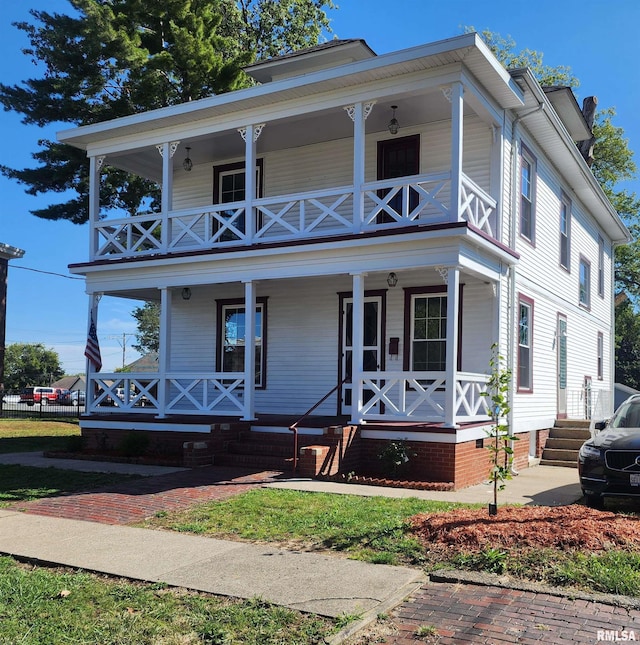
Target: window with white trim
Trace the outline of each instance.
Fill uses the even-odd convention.
[[[446,367],[447,296],[443,294],[426,295],[417,294],[412,296],[411,305],[411,348],[410,365],[412,371],[445,371]]]
[[[522,146],[520,161],[520,235],[532,243],[534,243],[535,237],[535,203],[536,181],[536,161],[525,146]]]
[[[586,258],[582,257],[580,258],[579,273],[579,302],[581,306],[590,308],[591,288],[591,264]]]
[[[604,337],[602,332],[598,332],[597,341],[597,377],[599,380],[603,380],[604,364]]]
[[[598,295],[602,298],[604,297],[605,287],[604,264],[605,259],[604,256],[604,239],[600,236],[598,236]]]
[[[518,306],[518,355],[517,378],[517,385],[518,391],[533,391],[532,375],[533,339],[533,301],[523,296],[520,296]]]
[[[244,372],[244,368],[246,333],[246,309],[243,301],[218,301],[218,321],[217,328],[218,346],[217,371],[222,372],[237,373]],[[259,299],[262,301],[256,303],[255,320],[255,386],[265,388],[266,380],[265,341],[266,299]]]
[[[565,269],[570,270],[570,240],[571,218],[571,201],[563,194],[561,198],[560,215],[560,265]]]

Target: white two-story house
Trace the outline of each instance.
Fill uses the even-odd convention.
[[[244,464],[283,451],[307,474],[379,471],[379,454],[391,439],[404,439],[413,449],[408,478],[464,486],[487,478],[489,456],[483,447],[490,420],[486,387],[494,343],[512,372],[510,425],[519,469],[539,450],[539,434],[561,417],[589,417],[596,408],[609,411],[613,381],[613,249],[629,235],[575,145],[592,135],[570,89],[545,93],[528,70],[506,71],[476,33],[378,56],[361,40],[337,41],[254,65],[246,70],[258,83],[247,89],[62,132],[58,140],[85,150],[91,162],[90,255],[70,270],[85,277],[92,319],[100,332],[100,294],[160,303],[160,335],[157,372],[103,373],[89,364],[87,410],[80,423],[88,447],[115,447],[127,432],[144,432],[159,452],[181,451],[184,441],[208,450],[217,463],[228,463],[232,453],[244,452]],[[161,210],[129,217],[100,212],[98,188],[104,165],[112,165],[158,183],[162,192]]]

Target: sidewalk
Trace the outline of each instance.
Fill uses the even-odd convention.
[[[373,614],[388,611],[419,587],[425,578],[420,570],[371,564],[335,557],[182,534],[50,517],[0,510],[0,552],[20,558],[61,565],[149,582],[160,582],[214,594],[247,599],[256,597],[293,609],[334,617],[344,614]]]

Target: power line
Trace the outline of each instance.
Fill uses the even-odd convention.
[[[11,268],[20,269],[34,272],[44,274],[51,275],[68,279],[75,280],[79,280],[84,281],[84,277],[79,277],[62,274],[54,272],[46,271],[33,268],[10,264]]]

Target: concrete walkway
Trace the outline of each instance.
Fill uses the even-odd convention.
[[[160,582],[204,592],[239,598],[259,597],[269,602],[299,610],[334,617],[344,614],[380,613],[389,610],[418,588],[425,578],[418,569],[376,565],[324,555],[297,552],[250,544],[182,534],[50,517],[0,510],[0,552],[24,559],[61,565],[149,582]]]

